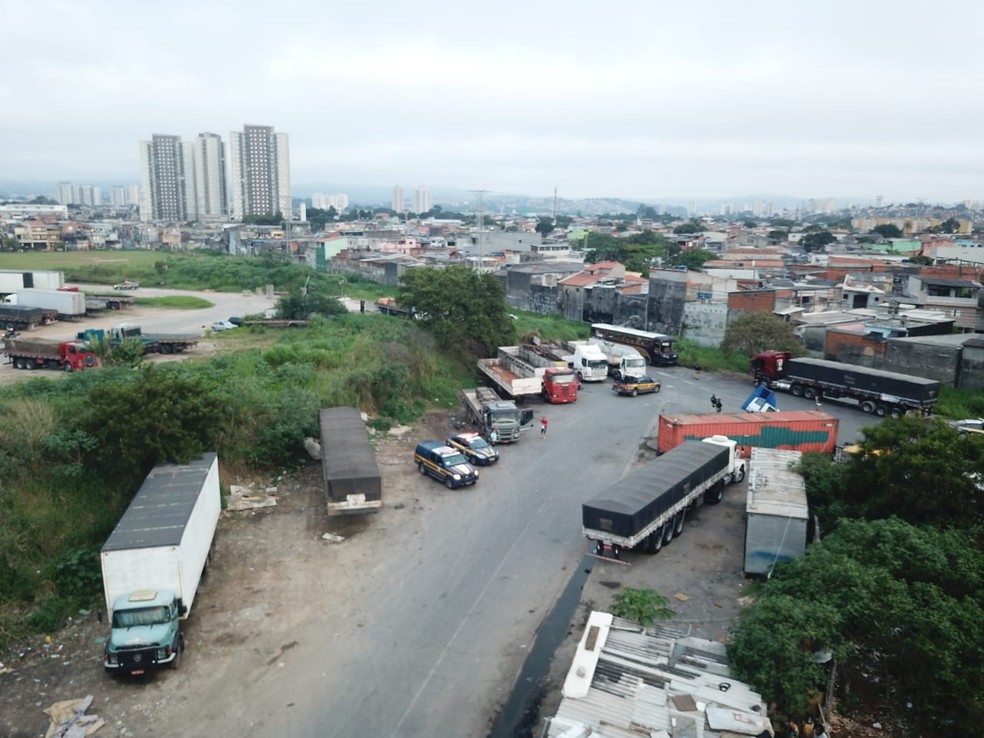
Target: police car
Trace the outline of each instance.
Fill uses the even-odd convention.
[[[465,432],[446,438],[447,445],[459,451],[467,458],[470,463],[483,466],[489,465],[499,460],[499,452],[484,438],[480,434],[473,432]]]
[[[429,440],[418,444],[415,451],[414,459],[421,474],[429,475],[442,482],[451,490],[463,486],[475,484],[478,480],[478,472],[467,460],[461,452],[435,440]]]

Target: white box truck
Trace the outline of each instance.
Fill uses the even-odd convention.
[[[165,667],[176,668],[184,648],[178,620],[187,618],[208,559],[221,509],[217,454],[207,452],[202,458],[186,464],[160,464],[151,471],[102,549],[101,561],[105,600],[111,623],[111,633],[104,650],[104,669],[109,674],[141,674],[150,669]]]
[[[777,563],[788,561],[803,554],[807,540],[809,513],[804,479],[797,469],[803,454],[798,451],[753,447],[751,453],[746,508],[746,531],[744,557],[744,574],[770,574]]]
[[[66,319],[78,319],[84,317],[87,309],[85,293],[73,291],[35,289],[23,289],[16,293],[16,304],[21,307],[33,307],[57,310],[59,317]]]

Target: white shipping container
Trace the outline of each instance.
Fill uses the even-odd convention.
[[[157,466],[151,471],[102,549],[101,556],[102,572],[107,612],[111,613],[113,604],[118,597],[140,590],[174,590],[186,609],[185,618],[190,611],[211,547],[221,508],[217,454],[208,452],[199,460],[181,465],[169,464]]]
[[[803,554],[806,545],[809,516],[808,504],[803,476],[792,469],[800,463],[802,452],[753,447],[751,454],[746,509],[746,530],[744,560],[744,574],[770,574],[776,563],[791,560]]]
[[[35,289],[23,289],[16,293],[18,306],[25,307],[36,307],[56,310],[60,315],[75,316],[84,316],[86,312],[85,294],[81,292]]]

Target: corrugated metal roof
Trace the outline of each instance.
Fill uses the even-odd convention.
[[[592,612],[564,687],[564,696],[555,716],[549,719],[546,735],[550,738],[566,736],[617,738],[637,738],[641,735],[716,738],[721,734],[708,728],[705,710],[711,704],[744,716],[748,723],[771,729],[761,696],[747,685],[730,677],[724,644],[690,637],[662,628],[643,629],[636,624],[601,612]],[[588,678],[591,684],[586,690],[581,687]]]

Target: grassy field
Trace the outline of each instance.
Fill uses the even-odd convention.
[[[119,270],[121,274],[129,268],[153,269],[154,263],[169,255],[158,252],[139,250],[115,251],[64,252],[0,252],[0,269],[18,269],[68,271],[84,266],[101,266]]]

